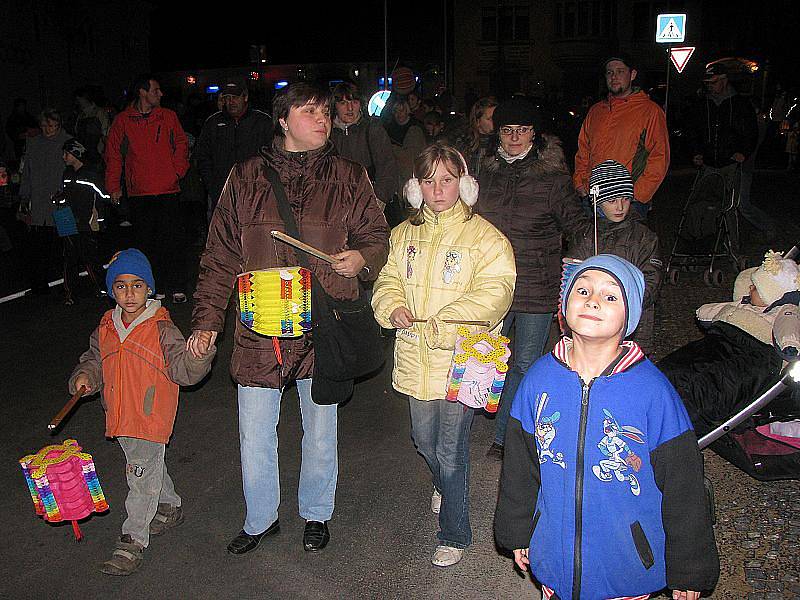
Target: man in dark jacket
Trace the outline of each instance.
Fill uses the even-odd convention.
[[[233,165],[258,154],[261,148],[270,144],[273,136],[273,127],[271,117],[263,112],[249,107],[249,99],[247,87],[243,81],[233,79],[225,83],[220,91],[220,98],[223,104],[223,109],[209,117],[204,124],[194,151],[193,155],[208,193],[208,211],[209,220],[217,203],[224,184]]]
[[[357,86],[349,82],[342,82],[333,88],[333,126],[331,134],[331,140],[339,155],[359,163],[366,168],[378,199],[385,205],[390,202],[397,186],[397,167],[389,138],[379,121],[365,114]]]
[[[480,193],[476,208],[477,212],[498,228],[510,241],[514,250],[517,272],[517,280],[513,304],[504,324],[504,335],[514,323],[513,347],[513,364],[507,376],[497,416],[495,440],[490,449],[490,456],[500,459],[505,438],[506,425],[516,390],[526,371],[543,352],[557,305],[561,273],[562,235],[574,240],[579,239],[588,231],[589,221],[581,208],[570,178],[560,140],[539,132],[540,118],[537,110],[523,98],[514,98],[500,104],[493,113],[493,121],[500,138],[500,144],[494,155],[486,158],[480,170]]]
[[[755,228],[763,232],[768,240],[775,237],[775,224],[767,214],[749,201],[749,193],[745,195],[740,194],[742,177],[748,176],[752,179],[752,171],[746,175],[742,172],[751,156],[755,153],[758,141],[757,115],[749,101],[738,94],[728,79],[728,70],[723,63],[716,62],[708,65],[704,81],[706,92],[701,109],[696,115],[700,121],[694,129],[698,137],[695,139],[693,161],[696,166],[704,168],[708,171],[719,171],[725,178],[728,186],[742,200],[738,212]],[[734,245],[738,246],[738,232],[734,218],[729,223]]]

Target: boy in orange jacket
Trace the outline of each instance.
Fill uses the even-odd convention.
[[[111,558],[102,565],[101,572],[111,575],[129,575],[139,568],[151,535],[158,535],[184,522],[180,499],[164,462],[166,444],[171,436],[178,404],[179,386],[197,384],[210,370],[215,348],[201,358],[195,358],[186,349],[185,339],[158,300],[148,299],[156,288],[151,266],[144,254],[135,248],[116,253],[109,266],[106,278],[107,289],[118,305],[106,312],[90,338],[90,347],[82,356],[69,381],[70,394],[85,386],[84,396],[101,391],[106,417],[106,436],[117,438],[126,456],[126,473],[129,490],[125,503],[127,517],[122,526],[122,534],[113,551]]]

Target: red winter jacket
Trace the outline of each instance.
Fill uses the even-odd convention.
[[[109,132],[105,150],[106,173],[105,180],[108,193],[113,194],[121,190],[121,174],[124,166],[127,196],[140,196],[176,193],[180,191],[179,181],[189,168],[187,138],[175,113],[168,109],[157,107],[147,114],[143,114],[132,105],[119,114],[114,120]]]

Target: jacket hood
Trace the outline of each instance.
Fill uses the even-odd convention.
[[[102,325],[114,327],[119,337],[120,342],[124,342],[127,337],[138,325],[151,318],[155,318],[155,320],[169,320],[169,314],[166,308],[162,307],[160,300],[148,299],[146,308],[143,313],[136,319],[126,327],[122,321],[122,311],[121,307],[117,306],[113,309],[108,311],[102,320]]]
[[[525,158],[513,163],[506,163],[495,150],[494,160],[487,161],[486,167],[487,171],[497,171],[503,168],[513,168],[530,169],[535,175],[556,175],[569,174],[562,146],[561,140],[556,136],[549,134],[539,134],[534,142],[534,146]]]

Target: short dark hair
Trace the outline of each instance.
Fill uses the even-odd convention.
[[[59,111],[54,108],[49,107],[42,110],[38,118],[38,122],[41,123],[47,121],[53,121],[57,122],[60,127],[62,124],[62,117]]]
[[[136,76],[133,81],[128,91],[128,95],[131,100],[135,100],[138,99],[138,92],[140,89],[148,92],[151,86],[150,81],[158,81],[154,75],[150,73],[144,73]]]
[[[428,112],[427,112],[423,118],[423,123],[426,124],[438,125],[444,123],[442,116],[439,112],[433,110]]]
[[[331,94],[329,90],[315,83],[301,82],[295,82],[278,91],[274,97],[272,106],[275,135],[284,137],[283,129],[280,124],[280,120],[288,117],[291,108],[297,108],[309,104],[330,106],[331,100]]]
[[[358,87],[355,83],[347,81],[340,82],[334,86],[332,90],[333,102],[339,102],[343,100],[356,100],[361,101],[360,91]]]

